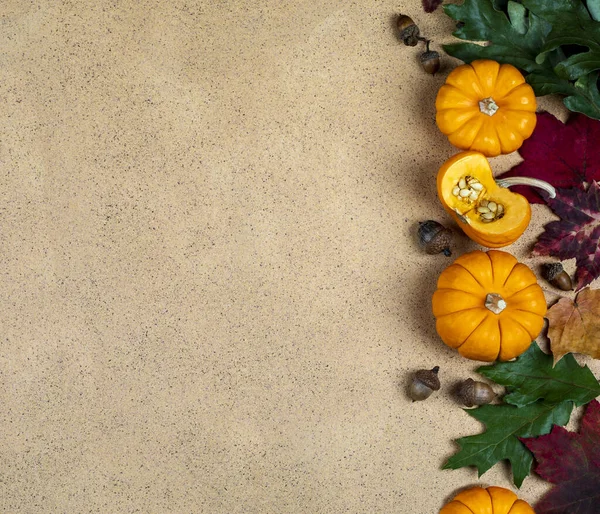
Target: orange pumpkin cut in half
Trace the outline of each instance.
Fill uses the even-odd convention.
[[[516,241],[528,227],[531,217],[531,209],[529,203],[525,197],[498,185],[493,176],[489,162],[483,154],[476,152],[461,152],[446,161],[439,171],[437,177],[437,188],[438,196],[444,208],[454,219],[462,230],[473,240],[483,246],[494,248],[506,246]],[[473,196],[462,197],[463,190]],[[488,207],[490,203],[495,207],[492,213]]]
[[[489,362],[496,360],[508,361],[523,353],[542,330],[547,307],[544,295],[533,272],[509,253],[496,250],[484,251],[474,251],[461,256],[441,273],[432,299],[433,313],[436,319],[436,329],[444,344],[456,349],[464,357],[475,360]]]

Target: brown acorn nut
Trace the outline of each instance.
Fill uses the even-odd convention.
[[[438,376],[439,366],[436,366],[430,370],[421,369],[415,372],[414,376],[409,388],[409,396],[414,401],[421,401],[426,399],[435,391],[440,390],[440,382]]]
[[[440,54],[435,51],[431,51],[429,48],[430,41],[428,39],[426,50],[420,57],[420,61],[424,71],[429,74],[434,75],[439,71],[441,63],[440,58]]]
[[[543,277],[555,287],[564,291],[570,291],[574,288],[570,276],[566,272],[560,262],[556,263],[550,263],[544,264],[542,271]]]
[[[460,383],[457,389],[456,396],[466,407],[470,407],[488,404],[495,399],[496,395],[492,388],[486,383],[474,381],[474,380],[470,378]]]
[[[400,37],[406,46],[416,46],[421,38],[420,37],[420,31],[418,27],[410,17],[405,15],[400,15],[397,20],[397,27],[399,31]]]
[[[453,232],[434,220],[428,220],[419,223],[418,235],[420,244],[428,254],[434,254],[443,253],[447,256],[451,256],[451,252],[450,248],[453,241]]]

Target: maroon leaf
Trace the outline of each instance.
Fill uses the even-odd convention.
[[[547,181],[557,188],[580,187],[595,180],[600,182],[600,122],[581,114],[571,115],[566,125],[549,113],[542,112],[537,114],[537,125],[531,137],[525,141],[519,151],[523,161],[501,176],[502,178],[515,176],[532,177]],[[527,186],[519,186],[511,189],[523,195],[532,203],[545,203],[544,198],[535,190]]]
[[[586,191],[582,189],[558,189],[556,198],[548,200],[549,207],[562,219],[547,224],[534,247],[533,251],[534,255],[547,255],[556,257],[561,260],[575,258],[577,269],[575,276],[577,290],[582,289],[600,275],[600,186],[594,180]]]
[[[521,440],[534,455],[537,463],[535,470],[538,475],[555,485],[534,507],[537,514],[598,514],[600,503],[600,403],[595,400],[588,404],[579,433],[570,432],[563,428],[555,425],[550,434],[533,438],[522,438]]]
[[[422,4],[424,9],[426,13],[431,13],[435,11],[440,4],[441,4],[443,0],[422,0]]]

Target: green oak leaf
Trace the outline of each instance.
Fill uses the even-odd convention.
[[[444,50],[451,55],[467,62],[482,58],[492,59],[502,63],[510,63],[523,70],[531,73],[541,67],[535,62],[538,54],[552,28],[550,24],[541,18],[533,14],[517,16],[512,23],[504,12],[495,8],[491,0],[466,0],[460,5],[451,4],[444,6],[444,10],[451,18],[465,23],[454,32],[454,36],[468,41],[491,42],[487,47],[472,43],[461,43],[444,45]],[[513,6],[511,12],[520,9]]]
[[[529,0],[501,2],[497,0],[466,0],[460,5],[449,4],[444,7],[445,13],[462,24],[454,33],[457,38],[468,41],[444,46],[445,52],[468,63],[476,59],[490,59],[514,65],[525,73],[527,82],[532,86],[537,96],[552,94],[563,94],[565,106],[575,112],[580,112],[592,118],[600,119],[600,96],[597,80],[597,72],[600,68],[600,24],[590,15],[590,11],[581,0]],[[473,42],[485,42],[484,46]]]
[[[587,0],[586,4],[591,17],[596,21],[600,21],[600,0]]]
[[[549,433],[553,425],[565,425],[569,420],[573,406],[572,402],[567,401],[557,404],[550,404],[543,402],[536,402],[520,408],[512,405],[503,404],[497,405],[486,405],[475,409],[467,410],[468,414],[486,425],[486,432],[461,438],[456,440],[461,449],[447,460],[443,469],[456,469],[467,466],[475,466],[480,476],[498,462],[507,459],[512,466],[513,480],[516,486],[520,487],[526,476],[530,473],[533,457],[531,453],[518,438],[523,437],[535,437]]]
[[[600,69],[600,24],[592,19],[587,9],[580,0],[524,0],[523,5],[552,25],[552,30],[547,36],[540,52],[545,54],[560,47],[564,47],[576,45],[582,48],[588,47],[588,51],[575,53],[557,64],[554,70],[559,77],[574,80],[593,71]]]
[[[499,362],[495,364],[478,368],[479,373],[499,384],[506,386],[509,392],[503,399],[504,402],[518,407],[522,407],[543,398],[546,403],[558,403],[568,400],[572,401],[578,406],[584,405],[600,395],[600,384],[591,371],[587,366],[581,367],[574,358],[572,354],[567,354],[553,368],[553,357],[543,352],[535,342],[528,350],[515,361],[509,362]]]

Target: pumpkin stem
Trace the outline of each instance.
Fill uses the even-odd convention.
[[[524,185],[539,188],[547,192],[550,198],[556,198],[556,191],[554,187],[550,184],[542,180],[529,177],[508,177],[506,178],[497,179],[496,182],[500,187],[506,188],[517,185]]]
[[[479,106],[480,112],[489,116],[493,116],[499,108],[492,97],[489,97],[479,101]]]
[[[485,307],[495,314],[500,314],[507,306],[506,301],[502,297],[502,296],[496,293],[490,293],[486,295],[485,303]]]

